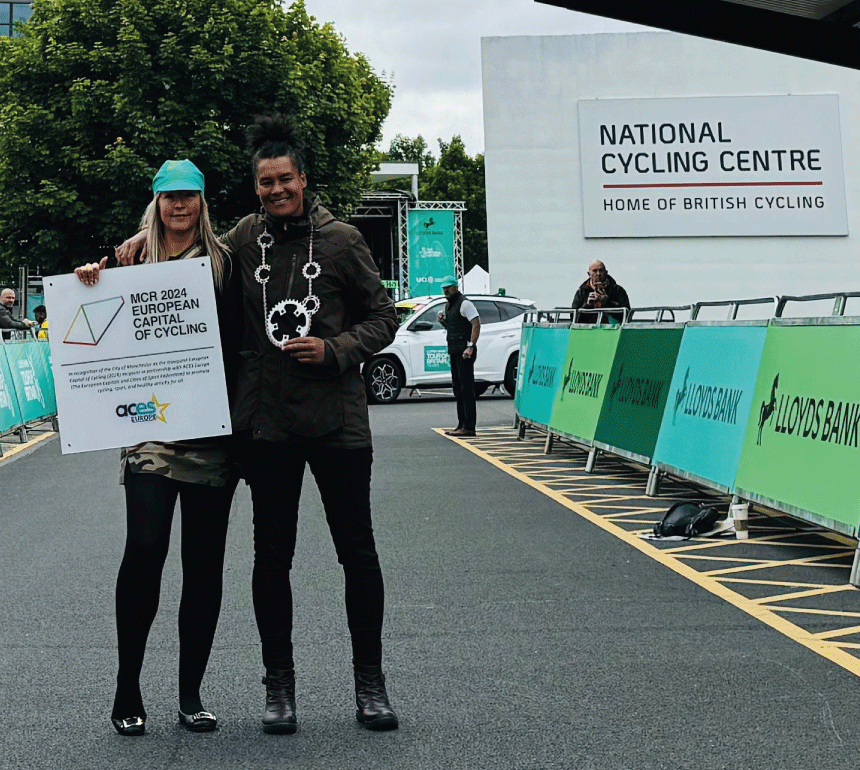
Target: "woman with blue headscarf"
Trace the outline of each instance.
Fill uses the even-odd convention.
[[[195,733],[216,729],[217,717],[202,706],[200,691],[220,613],[224,554],[230,508],[238,477],[224,436],[164,443],[147,442],[121,450],[120,482],[125,490],[127,516],[127,539],[116,585],[116,609],[119,663],[116,692],[110,721],[123,736],[143,735],[147,716],[139,682],[148,634],[158,609],[162,572],[168,551],[174,508],[179,498],[182,523],[181,555],[183,579],[179,613],[179,722]],[[190,160],[165,161],[153,180],[154,197],[145,212],[140,226],[146,235],[146,262],[160,262],[209,255],[220,312],[232,270],[231,258],[212,231],[205,199],[203,174]],[[76,269],[80,281],[93,286],[107,259]],[[222,334],[230,329],[229,322],[221,323]]]

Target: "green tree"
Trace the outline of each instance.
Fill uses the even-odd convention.
[[[476,264],[489,271],[484,163],[484,156],[480,153],[473,158],[468,155],[460,136],[454,136],[449,143],[439,140],[440,158],[419,177],[419,191],[421,200],[463,200],[467,208],[463,215],[464,270],[468,271]]]
[[[419,174],[432,167],[436,162],[424,138],[420,134],[414,139],[398,133],[390,143],[389,149],[384,158],[386,161],[418,163],[419,167]]]
[[[277,112],[293,116],[305,137],[309,184],[337,214],[346,215],[360,196],[378,154],[373,149],[391,102],[392,87],[374,74],[364,56],[349,54],[343,39],[329,23],[321,27],[298,0],[285,10],[276,0],[35,0],[33,15],[20,36],[0,41],[0,260],[8,266],[27,260],[41,264],[45,272],[63,271],[97,256],[132,231],[150,196],[149,183],[156,169],[166,158],[190,158],[204,171],[213,219],[221,229],[256,208],[243,130],[257,114]]]

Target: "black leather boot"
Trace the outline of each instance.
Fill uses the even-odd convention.
[[[294,669],[267,669],[266,676],[261,680],[266,687],[266,705],[262,720],[264,733],[287,734],[295,733],[298,727],[296,715],[295,686],[295,676]]]
[[[370,730],[389,730],[398,728],[398,719],[389,702],[385,686],[385,677],[380,666],[354,664],[356,696],[356,719]]]

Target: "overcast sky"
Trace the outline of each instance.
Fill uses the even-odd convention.
[[[529,0],[305,0],[308,13],[322,23],[330,21],[345,38],[349,52],[364,54],[377,74],[386,73],[392,76],[395,89],[392,108],[383,127],[382,149],[387,149],[391,139],[399,133],[409,136],[423,135],[434,154],[438,155],[437,137],[449,141],[456,133],[462,136],[470,155],[484,151],[481,84],[481,38],[496,36],[565,34],[626,31],[643,28],[594,16],[576,13]]]

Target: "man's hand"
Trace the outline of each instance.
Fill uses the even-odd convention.
[[[115,249],[115,255],[119,263],[124,266],[134,264],[136,255],[140,250],[140,262],[143,261],[146,255],[146,230],[141,230],[135,235],[125,241]]]
[[[86,285],[91,286],[98,283],[100,271],[106,268],[108,258],[104,257],[97,263],[91,263],[78,267],[74,271],[80,281]]]
[[[325,359],[325,343],[321,338],[313,337],[298,337],[287,341],[282,347],[283,351],[288,353],[294,358],[304,363],[313,364],[322,364]]]
[[[27,328],[30,328],[36,325],[35,321],[25,318],[23,322]]]
[[[462,357],[467,360],[471,358],[473,354],[474,350],[474,347],[467,347],[465,351],[463,353]]]

